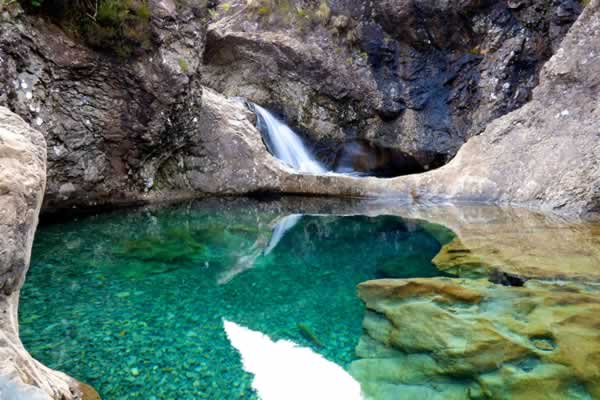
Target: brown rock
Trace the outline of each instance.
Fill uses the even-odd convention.
[[[350,371],[361,383],[367,395],[376,400],[420,398],[446,399],[500,398],[529,399],[597,398],[600,394],[600,293],[598,285],[556,284],[529,280],[522,289],[497,285],[484,281],[435,278],[429,279],[390,280],[369,281],[359,285],[359,294],[365,302],[368,311],[363,324],[365,333],[357,349],[359,360],[352,363]]]

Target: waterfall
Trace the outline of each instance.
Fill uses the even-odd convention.
[[[268,150],[276,157],[290,166],[300,172],[316,174],[326,173],[326,169],[309,152],[304,145],[300,137],[294,132],[283,122],[278,119],[272,114],[261,106],[254,104],[254,108],[258,119],[258,124],[267,145]]]

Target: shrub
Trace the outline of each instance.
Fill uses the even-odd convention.
[[[224,3],[220,5],[221,10],[225,13],[227,13],[231,8],[231,4],[227,3]]]

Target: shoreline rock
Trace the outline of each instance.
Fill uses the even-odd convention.
[[[0,106],[0,283],[0,375],[0,397],[4,398],[45,400],[56,399],[81,399],[81,393],[78,382],[64,374],[47,368],[30,356],[19,339],[18,326],[18,314],[19,291],[23,284],[29,265],[32,244],[44,193],[46,178],[46,145],[42,134],[32,128],[19,117],[5,108]]]
[[[600,397],[600,336],[597,329],[599,323],[600,295],[598,284],[582,285],[530,281],[520,288],[507,287],[480,280],[467,280],[443,278],[368,281],[359,285],[359,294],[368,309],[363,323],[364,334],[357,348],[359,359],[351,364],[350,372],[361,383],[366,395],[375,400],[424,398],[453,400],[495,398],[528,399],[580,399]]]

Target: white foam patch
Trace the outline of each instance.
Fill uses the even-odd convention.
[[[275,342],[263,333],[251,330],[230,321],[224,320],[224,328],[230,343],[240,352],[244,370],[254,374],[252,386],[262,400],[363,400],[360,384],[340,366],[326,359],[309,348],[301,347],[291,341],[281,340]]]

